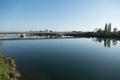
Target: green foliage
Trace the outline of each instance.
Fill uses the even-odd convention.
[[[0,80],[10,80],[9,73],[9,71],[3,57],[2,56],[1,52],[0,54]]]
[[[20,76],[20,74],[17,70],[16,72],[16,67],[15,62],[12,58],[6,57],[8,58],[4,58],[0,52],[0,80],[17,80]]]

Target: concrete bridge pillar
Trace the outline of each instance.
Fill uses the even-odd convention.
[[[25,34],[21,34],[20,37],[21,38],[25,38]]]

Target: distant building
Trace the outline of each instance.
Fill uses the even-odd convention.
[[[106,22],[105,27],[104,34],[107,34],[111,32],[111,23],[107,24]]]
[[[109,23],[108,26],[108,32],[111,32],[111,23]]]
[[[107,23],[106,22],[105,27],[104,34],[106,34],[108,29]]]

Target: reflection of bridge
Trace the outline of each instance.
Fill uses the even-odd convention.
[[[81,32],[48,32],[42,31],[40,32],[36,31],[33,31],[29,32],[0,32],[0,35],[13,34],[20,35],[20,38],[25,38],[26,35],[39,36],[54,36],[59,37],[62,36],[60,37],[65,36],[69,36],[79,34],[84,34]]]

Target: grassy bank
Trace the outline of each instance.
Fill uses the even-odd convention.
[[[16,66],[14,60],[10,58],[6,58],[2,56],[2,53],[0,53],[0,80],[17,80],[20,76],[20,75],[16,70]]]

